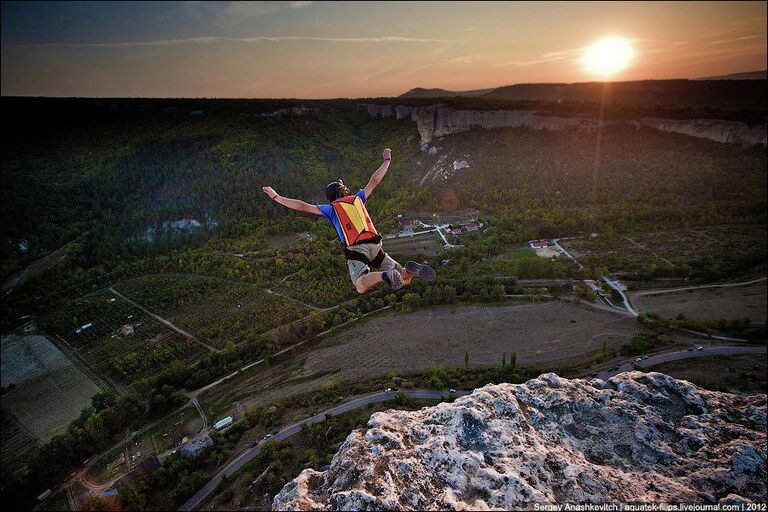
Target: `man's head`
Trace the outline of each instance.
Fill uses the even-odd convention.
[[[326,186],[326,195],[329,201],[329,202],[333,202],[335,199],[349,195],[349,188],[345,185],[341,179],[330,183]]]

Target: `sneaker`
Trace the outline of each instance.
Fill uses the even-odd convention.
[[[402,276],[396,268],[391,268],[393,269],[388,270],[383,273],[382,277],[385,283],[389,284],[393,290],[398,290],[403,287],[404,283]]]
[[[408,273],[412,275],[421,277],[425,279],[429,282],[433,282],[436,278],[436,274],[434,270],[427,265],[423,265],[413,261],[408,261],[405,265],[405,269]]]

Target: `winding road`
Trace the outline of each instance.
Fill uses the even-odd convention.
[[[382,391],[360,396],[349,401],[317,414],[307,419],[284,428],[271,437],[270,441],[281,441],[287,439],[300,432],[302,424],[312,425],[324,421],[327,416],[333,416],[366,406],[373,403],[394,399],[398,391]],[[191,498],[178,509],[182,511],[191,511],[202,503],[216,488],[225,476],[230,476],[256,457],[260,452],[261,441],[239,455],[222,469],[202,488]],[[412,390],[400,390],[411,398],[440,400],[449,398],[449,392],[424,389],[416,389]],[[466,395],[470,392],[460,391],[455,396]]]
[[[604,380],[617,374],[626,371],[632,371],[636,367],[641,369],[672,361],[694,357],[711,356],[750,355],[768,355],[768,346],[716,346],[712,347],[705,347],[701,350],[696,350],[695,348],[659,354],[651,356],[641,361],[631,360],[611,369],[598,373],[597,377]]]

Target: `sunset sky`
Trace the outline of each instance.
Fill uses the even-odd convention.
[[[114,97],[282,97],[315,98],[396,96],[414,87],[437,87],[454,90],[480,89],[525,82],[579,82],[600,79],[586,70],[580,60],[585,48],[608,35],[630,40],[635,54],[627,68],[608,78],[615,80],[691,78],[765,69],[767,55],[766,2],[551,2],[406,2],[295,2],[2,2],[2,95]]]

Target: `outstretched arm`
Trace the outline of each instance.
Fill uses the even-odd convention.
[[[385,175],[389,167],[391,160],[391,149],[387,148],[383,151],[383,155],[384,162],[371,177],[364,189],[366,200],[371,194],[377,185],[378,185]]]
[[[276,193],[272,187],[267,186],[262,187],[262,191],[270,197],[270,199],[288,208],[298,211],[300,211],[317,215],[322,215],[320,209],[316,206],[297,199],[283,197]]]

